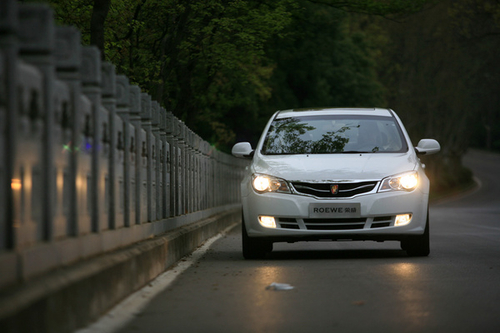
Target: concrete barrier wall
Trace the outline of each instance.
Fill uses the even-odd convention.
[[[12,0],[1,0],[0,6],[0,291],[26,285],[58,270],[144,242],[198,224],[217,216],[227,220],[228,216],[239,218],[240,200],[238,186],[246,163],[216,150],[138,87],[130,84],[125,76],[116,74],[113,64],[101,61],[98,49],[81,45],[79,31],[72,27],[55,26],[51,9],[42,5],[22,4]],[[0,299],[0,320],[2,315]]]

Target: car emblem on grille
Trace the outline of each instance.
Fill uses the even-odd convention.
[[[331,185],[330,188],[331,193],[334,195],[338,194],[338,187],[340,186],[336,185]]]

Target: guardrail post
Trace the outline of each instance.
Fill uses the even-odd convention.
[[[157,101],[152,101],[151,106],[152,111],[151,123],[152,127],[151,128],[153,147],[153,165],[152,169],[154,182],[153,181],[152,198],[153,206],[152,219],[157,220],[161,219],[162,206],[161,205],[161,194],[162,190],[161,186],[161,178],[160,180],[161,172],[160,173],[161,165],[161,153],[163,146],[160,137],[160,106]]]
[[[60,151],[70,156],[70,168],[68,185],[65,179],[64,185],[69,187],[69,194],[62,194],[68,201],[62,205],[69,210],[69,219],[66,229],[66,234],[70,236],[76,236],[90,231],[90,213],[87,201],[88,195],[87,186],[88,180],[91,176],[91,153],[86,149],[89,133],[84,132],[89,130],[86,126],[86,122],[90,121],[91,111],[90,102],[82,96],[80,71],[81,67],[81,41],[80,32],[74,27],[64,26],[66,27],[56,27],[56,68],[58,78],[67,84],[70,95],[68,112],[65,117],[63,127],[69,127],[71,131],[71,137],[63,145]]]
[[[190,154],[190,143],[189,130],[183,121],[183,160],[184,164],[183,169],[184,174],[183,175],[183,203],[184,207],[183,210],[184,214],[188,214],[190,208],[189,206],[191,193],[190,182],[191,165]]]
[[[153,201],[153,191],[155,179],[153,168],[153,157],[155,145],[154,141],[154,137],[152,133],[151,115],[151,97],[145,93],[141,93],[141,125],[146,133],[145,144],[146,154],[144,162],[146,162],[146,178],[141,180],[144,182],[142,188],[145,192],[147,215],[147,221],[152,221],[155,203]]]
[[[178,138],[178,157],[179,167],[178,165],[179,181],[178,183],[179,187],[179,214],[177,215],[182,215],[186,214],[186,194],[187,190],[186,185],[186,179],[187,169],[186,156],[185,127],[184,123],[180,120],[178,120],[179,135]]]
[[[224,172],[224,165],[222,159],[221,153],[218,151],[215,152],[216,160],[216,171],[217,169],[215,176],[214,195],[217,197],[216,206],[219,206],[220,204],[224,199],[226,195],[226,193],[224,193],[225,187],[224,189],[225,186],[221,181],[222,176]]]
[[[195,193],[194,211],[198,211],[201,210],[201,204],[200,206],[201,200],[202,191],[201,182],[201,176],[200,172],[201,168],[200,162],[201,164],[200,142],[201,142],[200,138],[197,134],[193,133],[194,139],[194,155],[195,153],[194,160],[194,181]]]
[[[122,119],[116,113],[116,80],[115,67],[110,63],[106,62],[102,64],[102,79],[101,83],[102,103],[108,112],[109,136],[109,147],[108,184],[109,188],[108,197],[108,229],[114,229],[123,227],[124,223],[124,181],[123,177],[124,167],[124,144],[123,140],[124,126]]]
[[[19,133],[16,153],[18,153],[18,168],[23,194],[28,196],[19,198],[24,206],[19,213],[22,221],[25,214],[27,219],[22,228],[19,245],[45,240],[52,240],[54,233],[53,223],[55,182],[54,173],[54,139],[52,132],[54,127],[53,96],[54,67],[52,54],[54,47],[54,28],[52,11],[47,7],[34,4],[20,6],[19,38],[21,43],[20,50],[21,58],[33,65],[39,70],[39,75],[26,67],[21,70],[32,77],[25,77],[26,81],[22,86],[27,87],[32,85],[21,100],[29,104],[20,106],[29,113],[24,118],[28,127],[23,134]],[[32,201],[30,204],[24,205],[28,200]]]
[[[56,80],[54,88],[54,127],[53,131],[54,141],[54,159],[56,175],[55,207],[54,216],[54,237],[63,237],[77,234],[76,203],[76,155],[73,145],[78,128],[74,120],[78,107],[77,103],[80,93],[79,69],[80,63],[80,35],[74,28],[66,27],[56,27],[55,63],[57,77],[61,80]]]
[[[191,196],[190,211],[194,213],[197,209],[196,205],[197,205],[198,188],[197,187],[197,167],[196,144],[196,136],[194,132],[190,129],[191,153]]]
[[[69,117],[73,110],[71,103],[70,89],[63,81],[57,80],[54,82],[53,101],[54,122],[52,131],[53,141],[53,149],[55,177],[55,184],[53,201],[54,205],[53,224],[53,236],[57,238],[67,236],[70,227],[73,223],[72,202],[74,186],[70,186],[74,181],[73,177],[71,149],[70,147],[73,134],[72,128],[69,122]]]
[[[16,158],[15,148],[17,144],[16,142],[18,103],[17,63],[18,43],[17,37],[18,23],[18,4],[15,0],[0,1],[0,158],[2,162],[0,165],[0,250],[13,248],[16,243],[14,229],[14,203],[13,192],[18,192],[20,191],[16,188],[22,184],[14,182],[14,162]],[[4,278],[9,279],[11,278],[6,271]],[[11,272],[12,276],[18,272]],[[0,278],[0,282],[4,279]]]
[[[206,141],[202,141],[201,145],[202,149],[202,171],[203,175],[202,176],[203,182],[202,186],[203,190],[202,205],[202,209],[208,209],[209,207],[209,195],[208,191],[209,187],[209,181],[210,167],[209,146],[207,142]]]
[[[192,181],[192,142],[191,131],[186,125],[185,130],[186,143],[185,146],[186,164],[185,168],[186,172],[185,181],[186,186],[185,193],[185,206],[186,204],[185,211],[187,213],[192,213],[192,198],[193,194]]]
[[[175,144],[176,140],[175,135],[175,118],[171,112],[168,112],[166,116],[166,126],[165,128],[167,140],[167,174],[168,172],[167,178],[169,190],[169,212],[168,216],[173,217],[176,213],[176,171]]]
[[[213,150],[211,156],[211,172],[212,170],[211,178],[211,182],[210,186],[211,196],[213,198],[211,203],[211,207],[214,207],[218,205],[218,200],[219,202],[218,196],[220,196],[220,194],[217,187],[218,187],[217,183],[219,170],[218,159],[218,152],[215,150]]]
[[[184,179],[185,183],[185,208],[184,210],[186,214],[191,213],[192,184],[192,180],[191,176],[192,172],[192,144],[191,139],[190,130],[184,123],[184,129],[185,145],[184,149],[185,155],[185,170],[186,170]]]
[[[214,187],[215,181],[214,183],[215,175],[215,155],[216,151],[210,146],[208,150],[208,175],[207,179],[208,183],[208,192],[207,190],[208,198],[208,207],[211,208],[215,206]]]
[[[170,123],[171,133],[170,140],[169,144],[170,144],[171,167],[170,176],[171,196],[170,200],[171,204],[171,216],[175,216],[179,215],[179,183],[179,171],[178,140],[177,142],[178,134],[178,119],[170,112]]]
[[[228,173],[227,166],[225,163],[225,155],[222,154],[218,152],[218,166],[217,182],[219,197],[219,204],[226,201],[229,195],[227,192],[227,185],[230,181]]]
[[[89,126],[91,129],[92,145],[88,147],[92,155],[92,174],[89,191],[91,203],[89,207],[92,215],[91,232],[98,232],[106,228],[108,223],[107,208],[104,206],[107,201],[106,195],[107,159],[105,155],[105,144],[109,140],[107,132],[107,122],[108,120],[107,111],[103,112],[101,96],[101,63],[99,50],[95,47],[82,47],[82,90],[91,102],[92,108],[91,120]]]
[[[167,113],[165,109],[161,107],[159,110],[160,120],[160,140],[162,144],[162,148],[160,154],[160,186],[161,190],[160,199],[162,210],[160,216],[161,219],[169,217],[169,182],[168,163],[167,163],[169,151],[167,139]]]
[[[6,162],[1,164],[0,165],[0,251],[7,247],[7,238],[9,237],[10,231],[7,227],[7,215],[8,217],[6,198],[9,196],[6,184],[8,184],[7,170],[11,169],[6,166],[8,160],[6,155],[7,147],[7,132],[6,130],[8,126],[7,109],[6,72],[7,62],[2,51],[0,53],[0,160]],[[0,47],[3,46],[0,40]]]
[[[226,200],[228,196],[227,189],[227,181],[225,181],[227,176],[227,169],[225,163],[225,156],[221,152],[217,152],[218,157],[217,162],[218,160],[218,171],[216,183],[216,187],[218,187],[218,196],[219,200],[218,205],[221,205]]]
[[[174,140],[173,153],[174,157],[172,163],[175,163],[175,167],[174,169],[175,173],[173,175],[175,179],[175,183],[172,185],[175,185],[175,211],[174,215],[176,216],[181,215],[182,208],[181,204],[182,196],[181,186],[182,174],[182,165],[180,148],[180,144],[179,142],[181,134],[181,124],[180,120],[175,117],[173,118],[174,122],[173,124],[174,128]]]
[[[122,147],[121,152],[123,155],[123,176],[121,180],[119,178],[120,190],[120,196],[123,200],[123,217],[124,225],[128,227],[133,223],[135,223],[135,200],[133,200],[132,191],[133,186],[135,186],[135,159],[136,155],[135,148],[135,128],[130,121],[130,97],[129,93],[130,89],[129,81],[127,77],[123,75],[116,75],[116,113],[123,120]]]
[[[147,180],[147,158],[146,137],[146,133],[141,126],[141,91],[139,87],[134,85],[129,88],[130,118],[130,123],[134,126],[135,134],[135,183],[131,183],[131,198],[132,202],[135,206],[135,220],[131,220],[131,223],[139,224],[147,220],[147,204],[145,199],[146,195],[145,189],[143,189],[143,182]],[[134,149],[131,146],[131,151]]]
[[[194,139],[194,176],[195,187],[196,193],[194,205],[194,210],[197,211],[202,210],[200,205],[201,201],[201,173],[200,175],[201,165],[200,166],[201,159],[200,148],[201,138],[195,133],[193,133]]]
[[[209,144],[205,141],[201,141],[200,147],[201,153],[202,162],[201,163],[202,190],[201,207],[203,210],[208,208],[208,188],[209,160],[208,151]]]

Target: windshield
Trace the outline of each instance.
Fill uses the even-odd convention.
[[[407,151],[407,145],[399,127],[393,117],[367,116],[355,116],[324,115],[320,116],[309,116],[275,119],[271,125],[267,133],[261,153],[267,155],[290,154],[319,154],[342,153],[377,153],[381,152],[390,153],[403,152]]]

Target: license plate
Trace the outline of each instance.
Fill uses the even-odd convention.
[[[360,203],[329,203],[323,204],[317,203],[313,203],[309,205],[309,217],[314,218],[331,218],[354,217],[360,217]]]

